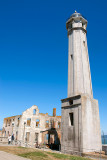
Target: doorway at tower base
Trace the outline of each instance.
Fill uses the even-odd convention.
[[[101,138],[100,123],[99,112],[98,101],[87,95],[83,94],[79,95],[60,100],[62,101],[62,110],[61,129],[61,151],[64,153],[73,154],[86,153],[86,152],[101,151],[102,149]]]

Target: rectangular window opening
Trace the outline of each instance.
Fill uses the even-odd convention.
[[[40,120],[38,119],[36,119],[36,127],[40,127]]]
[[[73,100],[70,100],[69,103],[71,105],[73,105]]]
[[[83,43],[85,47],[85,39],[83,42]]]
[[[73,54],[71,54],[71,58],[73,61]]]
[[[74,126],[74,114],[73,113],[69,113],[70,122],[70,126]]]
[[[18,121],[17,127],[18,127],[20,122],[20,118],[19,116]]]
[[[31,118],[28,118],[27,121],[27,126],[30,126],[31,124]]]
[[[47,120],[46,123],[46,128],[49,128],[49,120]]]

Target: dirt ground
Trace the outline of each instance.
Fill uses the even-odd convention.
[[[35,152],[35,149],[31,148],[27,148],[14,146],[0,146],[0,150],[3,151],[17,155],[20,154],[31,152]]]
[[[62,154],[44,151],[36,149],[30,148],[19,147],[13,146],[0,146],[0,150],[3,151],[13,154],[18,155],[23,157],[28,158],[32,160],[89,160],[91,159],[80,157],[74,156]]]

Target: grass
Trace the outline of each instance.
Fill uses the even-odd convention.
[[[28,158],[32,160],[89,160],[91,159],[76,156],[68,155],[57,153],[49,152],[36,149],[32,148],[17,147],[9,146],[0,146],[0,150],[10,153],[23,157]]]
[[[44,159],[48,158],[48,154],[47,156],[46,154],[42,152],[37,151],[35,152],[30,152],[22,154],[19,154],[19,156],[32,159],[32,160],[35,159]]]
[[[48,152],[48,154],[52,155],[54,158],[61,159],[68,159],[70,157],[68,155],[55,153]]]
[[[75,156],[67,155],[63,154],[55,153],[48,152],[48,154],[50,154],[54,157],[58,159],[62,159],[73,160],[88,160],[90,159],[86,158]]]

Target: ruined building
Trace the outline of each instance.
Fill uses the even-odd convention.
[[[98,100],[93,99],[93,94],[92,87],[90,69],[88,52],[87,43],[87,39],[86,35],[87,31],[86,29],[87,25],[87,20],[79,13],[75,12],[75,13],[71,15],[71,16],[66,23],[66,27],[68,32],[68,42],[69,46],[68,51],[68,96],[66,99],[62,99],[62,105],[61,134],[61,151],[67,153],[82,153],[86,152],[99,151],[102,149],[101,142],[100,119],[99,117],[99,113]]]
[[[26,143],[28,146],[35,147],[35,144],[41,144],[39,145],[45,144],[53,146],[58,148],[58,146],[60,143],[61,131],[60,126],[61,128],[61,116],[56,116],[56,108],[53,109],[53,116],[49,116],[48,113],[44,114],[43,113],[39,113],[39,110],[37,106],[33,105],[33,106],[22,113],[22,115],[20,115],[4,118],[3,129],[3,136],[6,137],[9,135],[10,135],[14,134],[15,138],[15,140],[23,146],[25,146]]]

